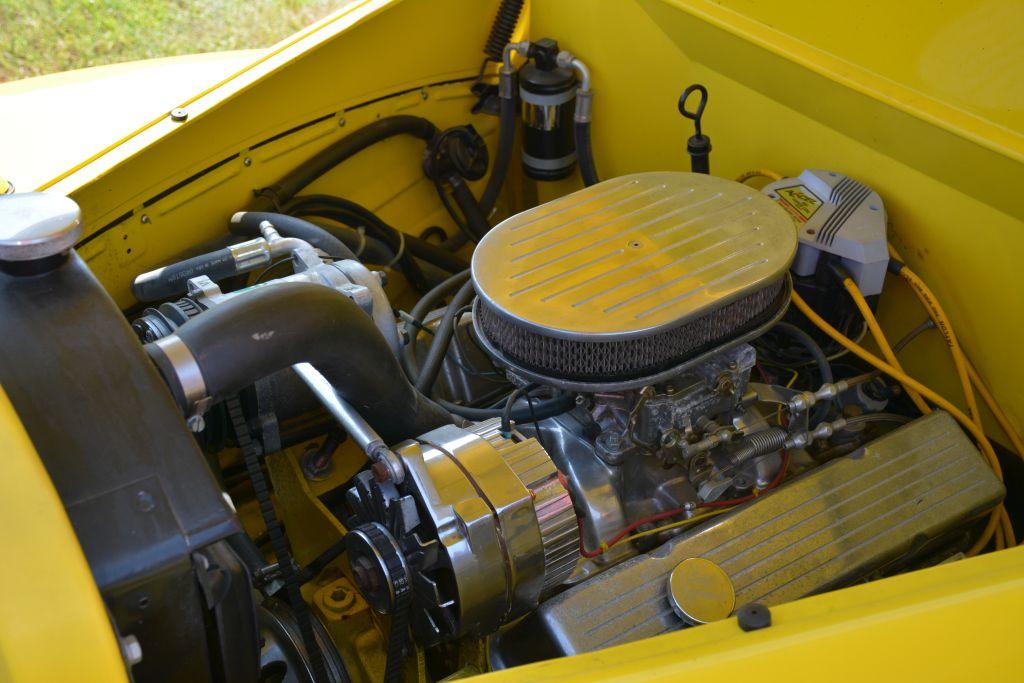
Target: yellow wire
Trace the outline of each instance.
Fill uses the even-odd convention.
[[[903,369],[891,346],[885,336],[877,320],[859,289],[852,279],[847,277],[843,279],[842,283],[850,295],[864,319],[873,337],[889,364],[903,372]],[[904,387],[910,399],[922,414],[928,414],[932,412],[930,408],[916,391],[905,385]]]
[[[747,171],[737,176],[736,181],[737,182],[743,183],[753,178],[762,177],[768,178],[772,181],[776,181],[781,180],[784,176],[779,173],[766,168],[760,168]]]
[[[1019,456],[1024,457],[1024,441],[1017,430],[1010,422],[1008,417],[998,404],[973,365],[969,359],[965,358],[969,377],[1000,426],[1007,435],[1014,449]]]
[[[993,448],[982,430],[965,414],[947,400],[926,386],[851,341],[818,315],[797,293],[793,291],[792,300],[795,306],[815,325],[827,335],[857,356],[923,396],[936,405],[951,414],[975,439],[994,472],[1002,479],[1002,471]],[[1000,506],[993,510],[981,536],[967,553],[968,557],[975,555],[992,539],[1001,514]]]
[[[978,554],[988,543],[994,535],[996,530],[999,526],[1003,508],[1002,503],[990,513],[988,521],[981,535],[974,544],[964,553],[968,557],[972,557]]]
[[[1024,442],[1000,407],[974,367],[970,362],[960,344],[949,319],[938,300],[925,282],[904,263],[894,245],[888,243],[889,255],[903,264],[899,274],[911,288],[943,336],[950,350],[967,405],[969,414],[979,429],[983,429],[981,421],[981,414],[972,387],[972,383],[1000,426],[1006,434],[1018,456],[1024,457]],[[1004,506],[1000,506],[1000,524],[998,528],[997,543],[1001,535],[1006,546],[1011,548],[1017,544],[1010,520]]]
[[[967,398],[970,415],[980,417],[978,408],[968,383],[973,384],[1000,426],[1006,434],[1018,455],[1024,458],[1024,441],[997,402],[964,352],[941,305],[923,280],[904,264],[901,274],[925,308],[931,318],[945,338],[957,365],[957,372]],[[891,256],[902,263],[902,259],[894,246],[890,243],[888,247]]]
[[[954,363],[965,397],[969,414],[980,424],[980,414],[977,403],[966,368],[965,356],[953,330],[949,320],[937,299],[921,278],[904,265],[900,272],[901,277],[908,283],[943,336],[953,357]]]
[[[695,524],[709,518],[719,515],[732,509],[732,507],[728,507],[700,514],[690,518],[665,525],[649,530],[632,534],[621,539],[613,545],[616,545],[648,536],[657,534],[678,527]]]
[[[1017,543],[1009,516],[1004,506],[1001,506],[1001,528],[1008,548],[1009,547],[1013,547],[1017,545]]]

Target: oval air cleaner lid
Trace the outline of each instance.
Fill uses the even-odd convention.
[[[509,218],[490,231],[480,242],[472,259],[472,275],[479,297],[475,321],[483,343],[494,356],[526,377],[582,390],[591,383],[640,386],[654,376],[692,361],[699,356],[750,337],[781,314],[789,300],[788,270],[797,246],[795,227],[786,212],[753,188],[714,176],[677,172],[656,172],[630,175],[605,181]]]

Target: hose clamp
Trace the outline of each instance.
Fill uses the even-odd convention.
[[[261,266],[269,264],[271,257],[271,248],[266,239],[257,238],[229,246],[228,248],[234,262],[236,272],[243,272]]]
[[[193,431],[201,431],[205,426],[203,416],[213,400],[208,396],[202,372],[190,349],[175,333],[153,342],[163,353],[175,371],[185,402],[186,422]]]
[[[578,123],[589,123],[591,119],[592,99],[592,92],[589,90],[578,89],[576,92],[576,106],[574,116],[574,121]]]

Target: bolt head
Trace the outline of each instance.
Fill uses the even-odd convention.
[[[142,661],[143,654],[141,646],[136,636],[132,635],[128,635],[121,638],[120,642],[123,658],[126,664],[130,667],[135,665]]]
[[[180,108],[176,108],[170,111],[170,117],[173,121],[178,122],[182,122],[188,119],[189,114],[186,109]]]
[[[137,509],[142,512],[150,512],[155,508],[156,504],[155,500],[152,495],[152,494],[145,490],[139,490],[135,497],[135,504]]]

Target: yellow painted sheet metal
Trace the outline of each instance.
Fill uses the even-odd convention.
[[[53,74],[0,84],[0,175],[13,182],[18,191],[30,191],[157,116],[163,116],[185,99],[257,58],[261,50],[236,51],[181,56],[115,64]]]
[[[1024,667],[1024,648],[1019,647],[1022,633],[1019,616],[1024,606],[1024,547],[808,598],[772,608],[772,627],[744,633],[734,618],[653,638],[638,643],[490,674],[487,682],[520,681],[563,683],[594,680],[622,683],[645,683],[651,681],[741,681],[792,683],[831,681],[916,681],[943,682],[1019,680]]]
[[[0,464],[0,543],[6,559],[0,565],[0,681],[127,681],[118,646],[106,610],[56,491],[5,393],[0,388],[0,443],[4,444]]]

